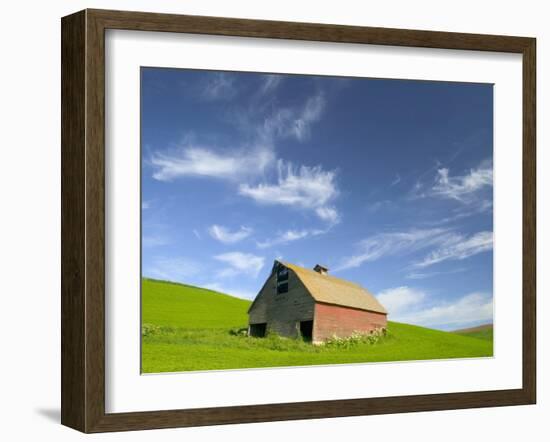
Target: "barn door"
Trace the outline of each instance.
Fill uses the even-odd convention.
[[[300,333],[302,337],[305,341],[311,341],[312,339],[313,325],[313,320],[308,320],[310,321],[301,321],[300,324]]]

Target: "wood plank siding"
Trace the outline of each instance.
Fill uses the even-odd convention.
[[[277,287],[276,272],[272,272],[270,276],[259,293],[249,311],[249,324],[256,324],[267,323],[267,332],[272,331],[284,336],[291,337],[298,337],[300,324],[301,321],[313,320],[315,302],[305,287],[301,282],[294,272],[290,271],[288,281],[288,292],[284,293],[277,293]]]

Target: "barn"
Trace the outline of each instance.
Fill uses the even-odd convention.
[[[331,276],[325,266],[317,265],[313,270],[276,260],[269,276],[248,311],[249,317],[249,336],[264,337],[268,331],[273,331],[284,337],[302,337],[315,343],[320,343],[333,336],[344,338],[355,332],[366,333],[378,329],[385,329],[387,324],[387,312],[374,296],[358,284]]]

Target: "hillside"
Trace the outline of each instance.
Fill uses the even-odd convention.
[[[143,279],[142,292],[142,323],[186,329],[228,329],[234,327],[240,327],[247,324],[247,310],[250,304],[248,301],[210,290],[182,284],[172,283],[148,279]]]
[[[311,365],[452,358],[492,356],[492,341],[488,341],[401,323],[389,322],[387,336],[375,344],[360,343],[347,347],[331,346],[316,346],[297,340],[272,336],[265,338],[250,338],[237,331],[247,326],[247,309],[251,302],[213,291],[187,285],[144,279],[142,289],[142,318],[143,322],[142,361],[142,372],[147,373],[218,369]]]
[[[475,327],[468,328],[452,331],[455,333],[464,336],[486,340],[493,342],[493,324],[486,324]]]

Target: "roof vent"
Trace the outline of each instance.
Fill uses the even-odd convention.
[[[314,266],[314,271],[315,271],[323,275],[326,275],[328,272],[328,267],[318,264],[316,264],[315,268]]]

